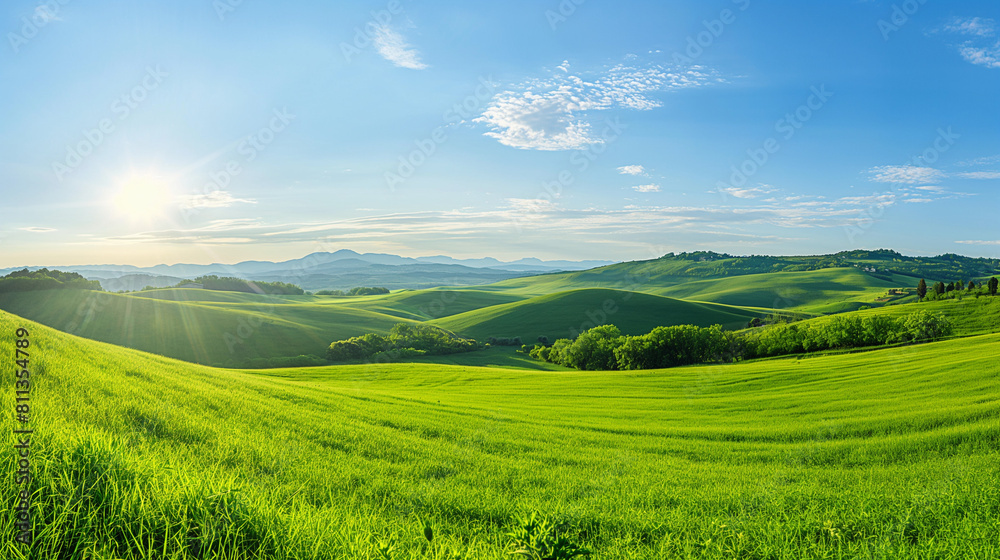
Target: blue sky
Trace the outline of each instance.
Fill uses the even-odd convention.
[[[1000,255],[996,215],[1000,177],[1000,6],[996,2],[870,1],[821,2],[738,0],[649,2],[566,0],[479,3],[443,1],[346,2],[237,0],[113,1],[5,1],[0,26],[4,33],[0,176],[3,191],[0,266],[281,260],[339,248],[396,254],[629,260],[652,258],[671,251],[711,250],[742,254],[811,254],[884,246],[909,254]]]

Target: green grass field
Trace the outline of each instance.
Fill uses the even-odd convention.
[[[263,296],[191,289],[143,292],[141,296],[72,290],[59,290],[0,294],[0,308],[58,329],[88,338],[201,364],[244,363],[247,359],[309,355],[323,356],[330,342],[370,332],[386,333],[395,324],[408,319],[342,305],[323,305],[320,298],[297,296]],[[180,295],[193,299],[177,301]]]
[[[470,311],[431,321],[435,325],[482,341],[490,337],[518,337],[532,345],[539,336],[545,336],[551,341],[560,338],[573,338],[580,332],[604,323],[616,324],[625,334],[640,334],[662,325],[694,324],[700,326],[720,324],[728,328],[742,328],[753,318],[764,313],[729,306],[689,302],[642,293],[607,289],[579,289]]]
[[[693,301],[711,302],[750,308],[786,309],[809,313],[833,313],[854,310],[864,305],[871,305],[891,288],[915,287],[916,281],[908,276],[894,275],[891,281],[880,279],[854,268],[830,268],[812,271],[779,272],[712,277],[701,279],[682,276],[683,270],[665,269],[655,261],[638,263],[628,263],[579,272],[549,274],[508,280],[486,286],[479,289],[528,296],[535,296],[582,288],[612,288],[646,293]]]
[[[811,271],[759,274],[719,279],[694,281],[671,287],[663,291],[664,295],[687,300],[706,301],[742,306],[764,307],[818,313],[833,313],[854,310],[864,305],[869,305],[892,288],[910,287],[912,279],[905,277],[897,277],[891,282],[874,277],[853,268],[840,268]]]
[[[34,546],[28,554],[4,539],[4,558],[398,558],[511,558],[507,532],[521,515],[536,511],[558,520],[561,534],[591,549],[599,559],[692,558],[957,558],[990,559],[1000,555],[1000,334],[857,354],[624,373],[557,371],[433,364],[362,365],[249,372],[207,368],[79,338],[0,312],[0,346],[12,349],[15,328],[30,329],[34,437],[32,441]],[[435,540],[425,545],[417,516],[431,519]],[[13,464],[12,432],[4,429],[3,463]],[[18,490],[9,475],[1,483],[6,500]],[[3,390],[2,409],[13,409],[13,390]],[[12,533],[12,516],[2,516],[3,533]],[[396,548],[381,557],[379,546]]]

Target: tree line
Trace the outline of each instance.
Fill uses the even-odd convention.
[[[210,290],[275,295],[304,295],[304,291],[300,286],[283,282],[273,282],[251,281],[234,277],[221,277],[213,275],[199,277],[193,280],[184,280],[178,283],[175,288],[193,284],[199,284],[205,289]]]
[[[336,296],[351,296],[374,295],[389,294],[390,290],[384,287],[354,287],[346,292],[342,290],[322,290],[315,292],[315,295]]]
[[[33,271],[26,269],[12,272],[0,279],[0,293],[61,289],[70,289],[104,291],[98,280],[88,280],[80,274],[73,272],[65,272],[44,268]]]
[[[936,300],[952,298],[967,294],[978,296],[985,295],[996,296],[998,291],[998,278],[992,277],[986,281],[978,284],[974,280],[969,280],[967,284],[962,280],[946,283],[940,281],[936,282],[929,288],[924,278],[920,278],[917,287],[917,295],[920,300],[928,299],[932,301]]]
[[[388,335],[370,333],[344,340],[334,342],[328,347],[327,358],[331,361],[345,361],[368,360],[378,362],[389,362],[426,355],[443,355],[477,350],[480,346],[475,340],[463,338],[449,331],[429,325],[400,323],[393,326]]]
[[[532,357],[557,364],[584,370],[629,370],[663,368],[694,364],[727,362],[826,350],[858,348],[938,339],[953,334],[953,325],[942,314],[920,311],[894,319],[883,315],[833,317],[828,322],[784,323],[736,331],[725,331],[718,325],[705,328],[689,325],[658,327],[646,334],[633,336],[623,335],[615,325],[602,325],[581,333],[576,339],[559,339],[551,346],[536,344],[533,348],[521,347]]]

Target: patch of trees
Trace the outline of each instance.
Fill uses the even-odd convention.
[[[201,284],[204,289],[211,290],[276,295],[302,295],[306,292],[297,285],[281,282],[271,282],[253,281],[232,277],[221,277],[214,275],[200,276],[194,280],[183,280],[174,287],[180,287],[190,284]]]
[[[19,271],[12,272],[0,279],[0,293],[61,289],[71,289],[103,291],[99,281],[93,280],[88,280],[80,274],[73,272],[65,272],[43,268],[32,272],[26,268]]]
[[[388,335],[370,333],[344,340],[333,342],[328,349],[326,358],[332,361],[347,361],[366,360],[380,362],[389,362],[426,355],[443,355],[477,350],[479,346],[475,340],[463,338],[447,330],[428,325],[418,324],[400,323],[393,326]]]
[[[522,346],[523,344],[521,337],[488,337],[487,342],[492,346]]]
[[[997,296],[997,287],[998,281],[996,277],[991,277],[988,281],[978,283],[970,279],[967,284],[962,280],[947,283],[939,281],[928,287],[924,278],[919,281],[917,287],[917,294],[921,300],[936,301],[944,299],[961,299],[966,296],[972,296],[979,297],[984,295]]]
[[[785,324],[740,332],[741,357],[749,359],[828,350],[860,348],[902,343],[928,341],[951,335],[953,331],[953,324],[943,314],[918,311],[902,317],[894,318],[883,315],[854,316],[850,315],[836,316],[826,321]]]
[[[623,336],[617,327],[610,325],[596,327],[582,333],[575,340],[559,339],[551,347],[538,344],[527,350],[532,357],[553,363],[584,370],[629,370],[663,368],[702,363],[715,363],[837,349],[847,349],[932,340],[950,335],[954,331],[951,324],[942,314],[919,311],[900,318],[893,318],[881,315],[859,316],[837,316],[828,321],[769,325],[740,331],[725,331],[718,325],[706,328],[689,325],[658,327],[645,335]]]
[[[390,289],[383,287],[355,287],[346,292],[342,290],[322,290],[315,292],[316,295],[337,296],[350,296],[373,295],[387,294],[390,293]]]

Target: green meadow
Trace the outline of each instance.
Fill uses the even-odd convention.
[[[995,558],[1000,552],[1000,451],[1000,335],[987,335],[858,354],[637,372],[538,371],[524,368],[434,364],[364,365],[258,371],[217,370],[75,337],[2,312],[0,343],[11,349],[16,327],[30,330],[34,417],[32,507],[37,535],[29,552],[5,540],[6,558],[511,558],[512,539],[505,535],[534,511],[551,519],[560,535],[591,550],[596,558]],[[12,433],[4,430],[3,461],[12,462]],[[17,488],[5,476],[3,494],[11,497]],[[12,409],[12,391],[3,391],[3,408]],[[424,521],[432,527],[433,541],[422,535]],[[12,533],[11,517],[3,518],[3,532]]]
[[[674,271],[640,281],[632,273],[650,265],[615,266],[593,271],[536,276],[466,289],[406,290],[375,296],[272,296],[193,289],[167,289],[121,294],[62,289],[0,294],[0,346],[13,350],[17,328],[30,332],[32,482],[25,488],[8,475],[1,484],[8,503],[24,488],[30,493],[35,540],[29,549],[14,543],[15,516],[0,517],[4,535],[0,559],[437,559],[570,558],[574,549],[596,559],[997,558],[1000,546],[1000,299],[988,296],[916,303],[887,291],[910,287],[904,277],[876,277],[849,267],[725,276],[714,262]],[[956,326],[949,340],[857,352],[831,352],[735,363],[635,371],[579,371],[533,359],[508,345],[443,356],[421,356],[405,362],[248,369],[253,360],[323,355],[330,342],[368,333],[386,334],[398,322],[425,323],[485,342],[491,337],[556,340],[605,322],[637,335],[659,326],[691,324],[743,330],[750,320],[786,310],[809,322],[831,321],[831,311],[899,317],[919,310],[943,314]],[[1,453],[4,464],[17,465],[15,434],[7,429]],[[0,405],[9,412],[17,405],[10,380]],[[591,280],[610,273],[606,286]]]

